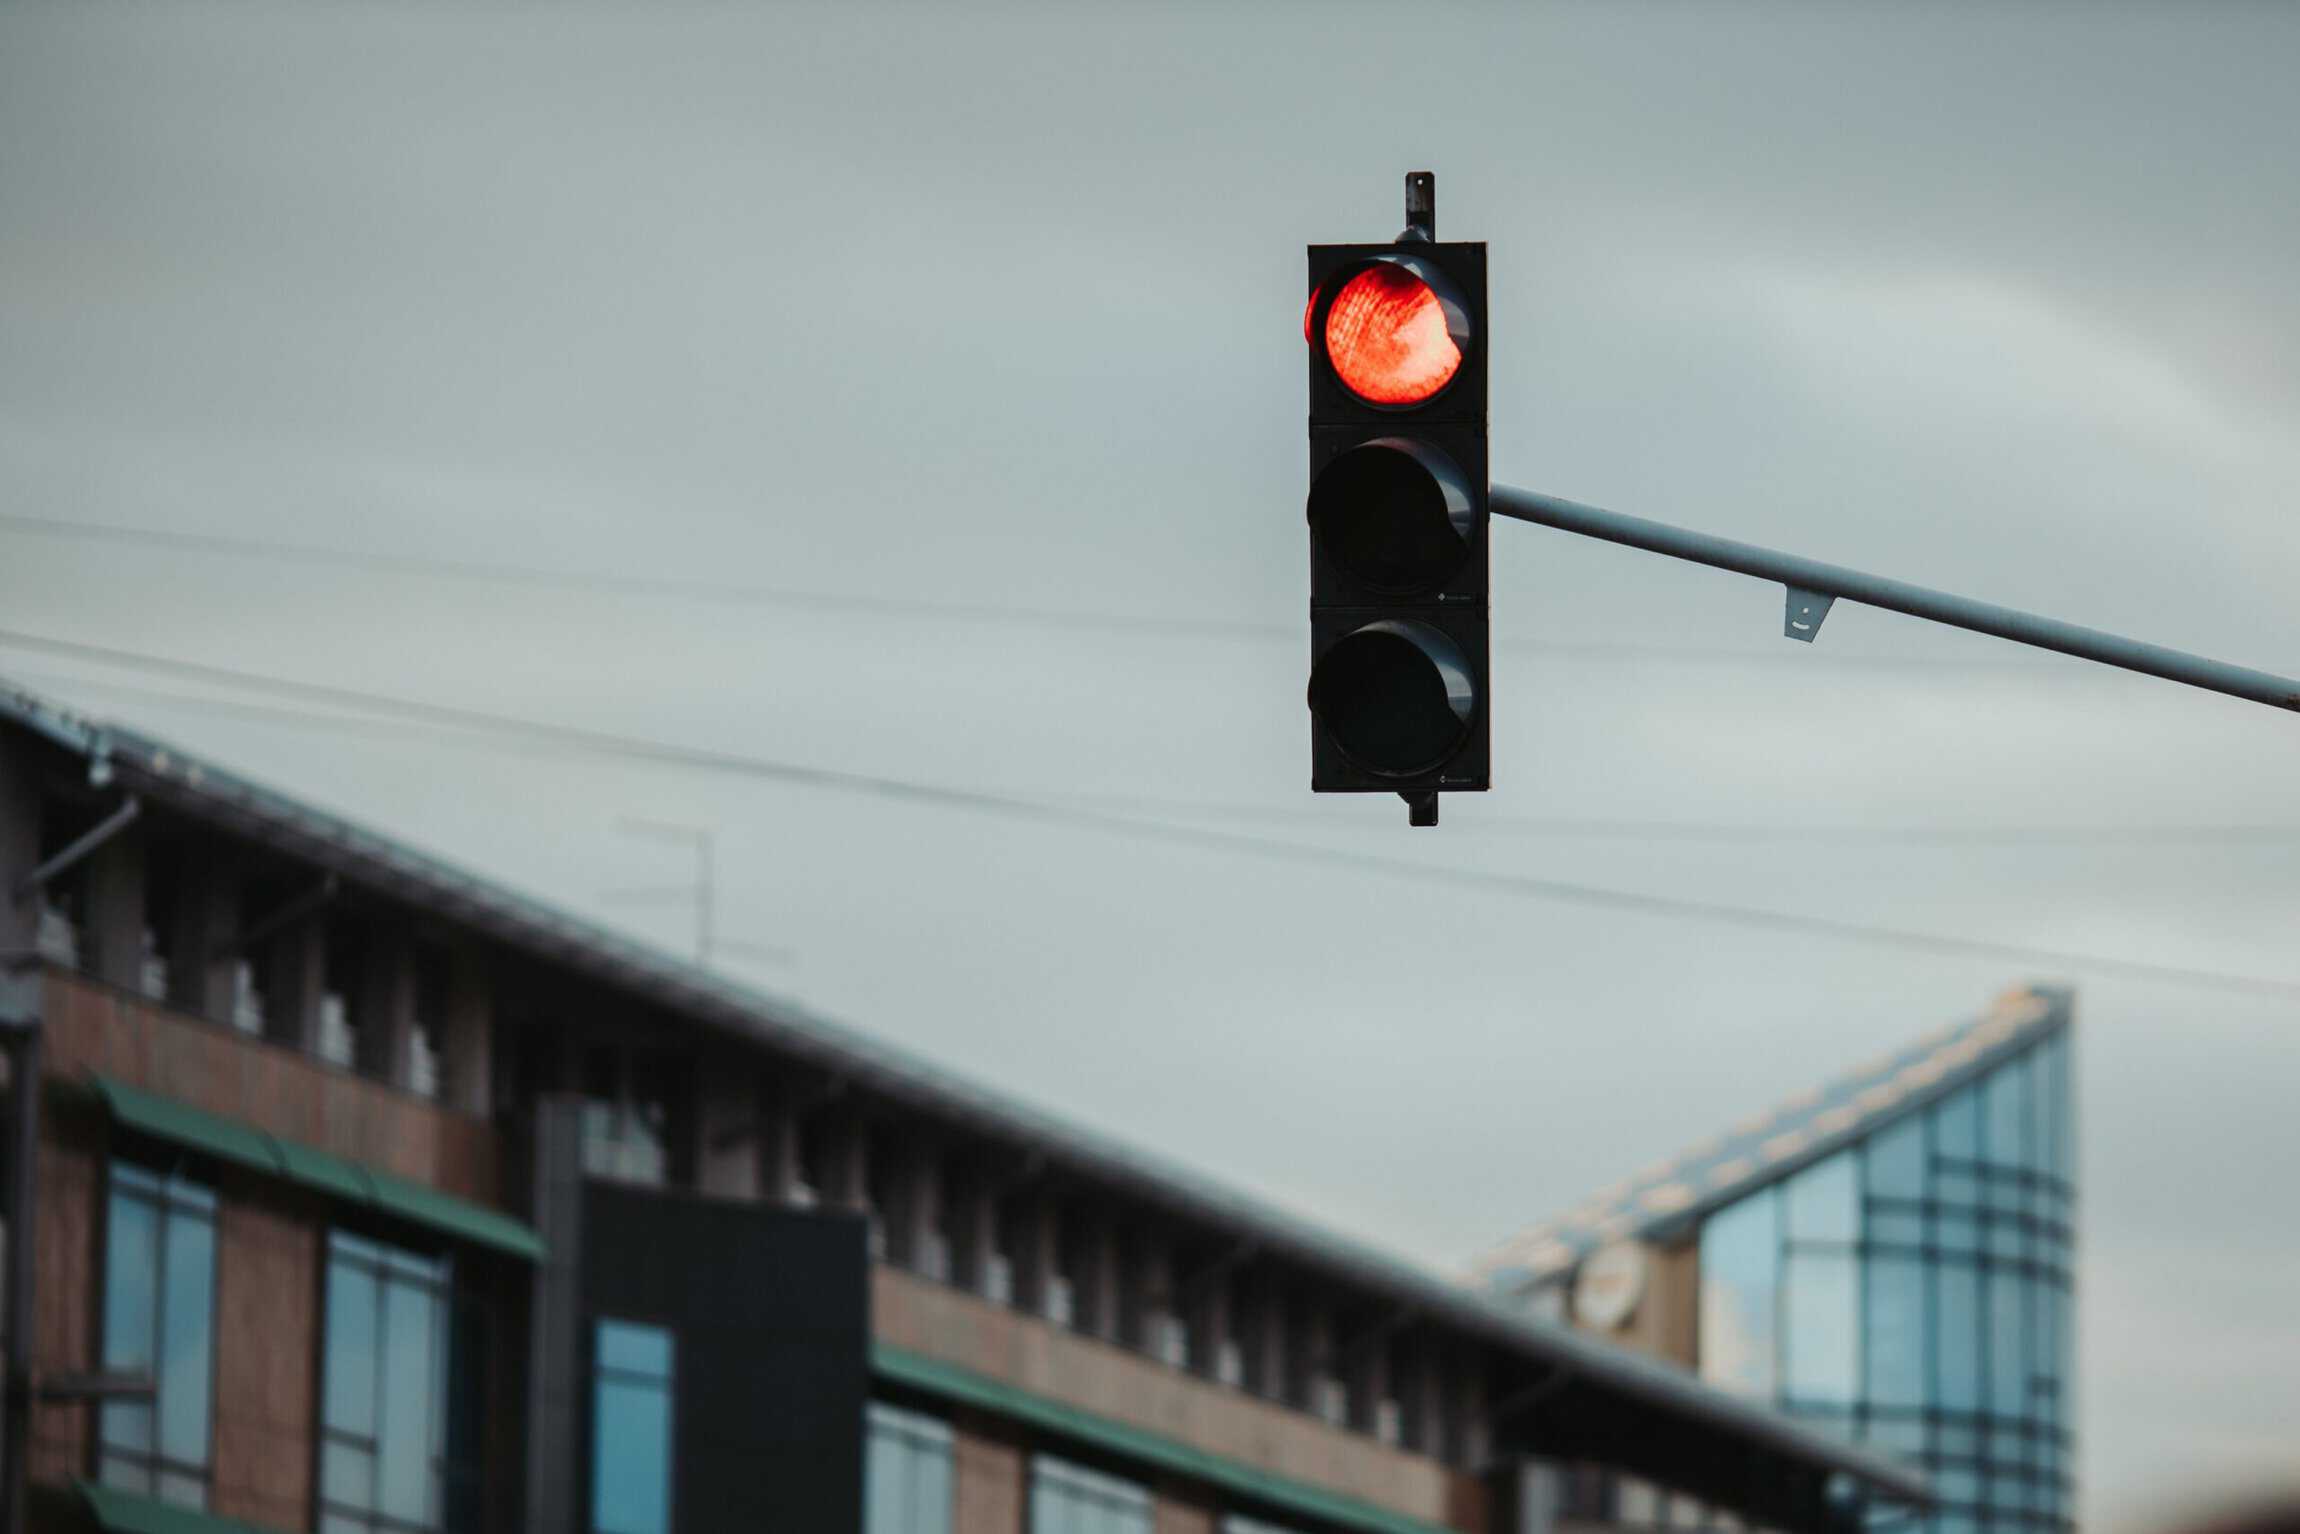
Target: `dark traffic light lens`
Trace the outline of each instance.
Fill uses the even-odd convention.
[[[1403,439],[1385,438],[1363,444],[1339,455],[1315,478],[1308,501],[1308,518],[1318,543],[1354,578],[1384,593],[1410,594],[1432,590],[1454,579],[1469,556],[1476,512],[1459,468],[1435,448]]]
[[[1353,393],[1376,405],[1409,406],[1426,402],[1446,387],[1462,363],[1462,351],[1450,328],[1447,308],[1429,283],[1397,262],[1377,261],[1357,273],[1340,288],[1328,310],[1325,327],[1325,351],[1336,374]]]
[[[1385,621],[1364,626],[1336,641],[1316,660],[1309,686],[1309,706],[1341,750],[1364,770],[1391,776],[1410,776],[1437,767],[1459,746],[1475,706],[1475,689],[1466,657],[1449,637],[1429,625],[1408,621]]]

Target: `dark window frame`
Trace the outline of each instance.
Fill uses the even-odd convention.
[[[145,1472],[145,1484],[127,1489],[173,1501],[160,1491],[163,1474],[197,1481],[202,1491],[197,1506],[204,1513],[213,1497],[216,1432],[216,1343],[221,1312],[222,1198],[207,1170],[181,1155],[160,1160],[115,1152],[106,1161],[100,1249],[94,1275],[94,1312],[99,1360],[109,1354],[109,1292],[113,1282],[112,1213],[115,1200],[130,1196],[152,1208],[155,1218],[152,1334],[154,1395],[148,1400],[98,1405],[86,1450],[89,1473],[99,1484],[118,1485],[104,1477],[107,1461],[120,1460]],[[169,1458],[160,1450],[160,1362],[165,1356],[169,1229],[180,1220],[196,1220],[209,1226],[211,1262],[207,1277],[208,1329],[204,1463],[196,1466]],[[117,1449],[106,1442],[106,1421],[118,1409],[150,1411],[152,1447],[148,1453]],[[123,1193],[119,1174],[126,1168],[158,1186]],[[208,1195],[206,1205],[180,1202],[171,1196],[178,1186],[196,1188]]]
[[[457,1261],[450,1250],[409,1245],[355,1226],[332,1223],[325,1228],[318,1271],[318,1390],[315,1404],[311,1502],[314,1527],[324,1532],[339,1526],[369,1530],[373,1534],[447,1534],[456,1528],[459,1482],[467,1468],[457,1460],[449,1434],[456,1372]],[[391,1286],[418,1288],[435,1301],[431,1370],[431,1427],[426,1462],[436,1522],[415,1522],[382,1510],[329,1501],[326,1480],[327,1449],[332,1443],[366,1454],[371,1461],[370,1486],[377,1489],[381,1476],[388,1300]],[[375,1329],[373,1342],[375,1433],[366,1437],[329,1423],[329,1378],[335,1317],[329,1300],[333,1274],[339,1261],[360,1269],[375,1287]],[[343,1242],[356,1243],[381,1255],[346,1254]],[[429,1265],[430,1275],[409,1271],[414,1265]],[[380,1504],[380,1490],[372,1490],[372,1499]],[[396,1257],[409,1266],[393,1266]]]

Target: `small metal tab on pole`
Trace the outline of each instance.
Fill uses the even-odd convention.
[[[1417,170],[1406,175],[1405,196],[1406,226],[1399,236],[1399,241],[1433,241],[1435,237],[1435,173]]]
[[[1815,639],[1835,600],[1834,595],[1791,585],[1786,586],[1785,636],[1810,643]]]

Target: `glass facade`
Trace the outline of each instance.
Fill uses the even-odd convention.
[[[447,1528],[449,1293],[447,1261],[338,1232],[330,1232],[326,1290],[320,1502],[320,1534],[384,1531],[413,1534]]]
[[[1029,1534],[1152,1534],[1152,1506],[1149,1492],[1141,1485],[1043,1455],[1033,1460]]]
[[[591,1528],[594,1534],[669,1534],[672,1506],[672,1432],[674,1397],[674,1348],[672,1334],[664,1328],[602,1319],[594,1332]]]
[[[1700,1232],[1699,1361],[1703,1378],[1922,1465],[1942,1502],[1925,1526],[1930,1534],[2048,1534],[2072,1528],[2074,1128],[2068,1035],[2060,1030],[1846,1147],[1709,1215]]]
[[[108,1401],[100,1408],[97,1476],[101,1482],[195,1508],[205,1508],[210,1477],[216,1253],[214,1191],[177,1175],[162,1176],[132,1165],[112,1164],[106,1230],[102,1360],[106,1371],[151,1375],[158,1389],[151,1400]]]
[[[868,1407],[865,1534],[951,1534],[953,1513],[953,1453],[951,1428],[936,1418],[874,1402]]]

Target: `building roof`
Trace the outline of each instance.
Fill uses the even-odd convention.
[[[1622,1239],[1665,1240],[1695,1224],[1701,1216],[1907,1116],[2071,1021],[2073,994],[2063,988],[2024,986],[2005,992],[1982,1016],[1919,1040],[1817,1090],[1808,1091],[1591,1198],[1563,1215],[1521,1232],[1472,1264],[1471,1278],[1496,1293],[1521,1293],[1569,1271],[1597,1247]]]
[[[85,759],[90,779],[275,848],[385,897],[475,928],[507,946],[625,990],[704,1026],[795,1056],[877,1095],[1032,1151],[1048,1162],[1196,1223],[1236,1235],[1245,1248],[1325,1274],[1398,1304],[1401,1312],[1525,1359],[1547,1370],[1542,1411],[1522,1413],[1563,1453],[1578,1447],[1573,1421],[1605,1422],[1627,1405],[1664,1424],[1852,1478],[1879,1494],[1914,1503],[1930,1500],[1923,1477],[1890,1459],[1839,1441],[1702,1383],[1681,1371],[1558,1324],[1537,1320],[1363,1243],[1337,1235],[1205,1177],[955,1074],[773,994],[722,977],[311,806],[137,730],[84,717],[0,679],[0,722],[12,722]],[[1609,1431],[1602,1445],[1623,1463],[1639,1458]],[[1663,1479],[1655,1465],[1632,1466]]]

